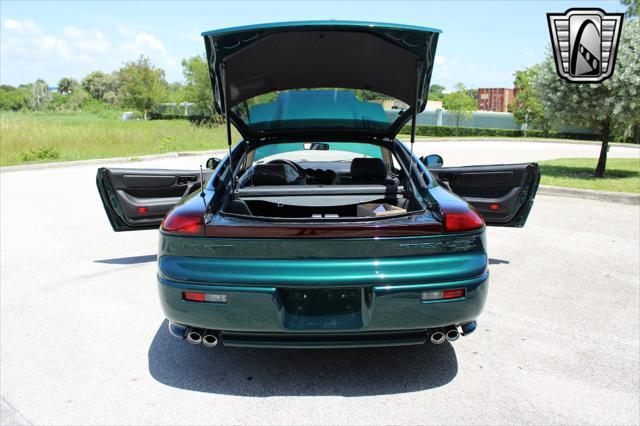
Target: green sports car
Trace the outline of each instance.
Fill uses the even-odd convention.
[[[171,335],[194,344],[264,347],[353,347],[405,345],[451,341],[473,332],[488,295],[489,275],[484,226],[523,227],[531,209],[540,178],[537,164],[454,167],[444,167],[438,154],[420,158],[413,154],[416,115],[426,107],[439,30],[394,24],[330,21],[279,23],[203,32],[216,110],[226,118],[229,153],[224,159],[209,159],[206,171],[100,168],[97,174],[98,189],[110,222],[116,232],[160,228],[157,277],[160,299]],[[398,141],[396,134],[411,121],[411,145]],[[231,124],[242,134],[242,140],[231,146]],[[391,100],[397,108],[385,112],[382,100]]]

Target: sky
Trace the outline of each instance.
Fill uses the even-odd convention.
[[[458,81],[471,88],[490,87],[513,87],[513,72],[541,61],[549,44],[549,37],[546,19],[546,12],[562,12],[572,7],[599,7],[608,12],[624,12],[624,7],[617,1],[402,1],[250,2],[239,1],[231,2],[142,1],[138,2],[80,1],[0,1],[0,83],[15,85],[32,82],[41,77],[53,87],[63,77],[81,78],[95,69],[110,72],[117,69],[125,62],[143,55],[148,56],[154,65],[165,69],[167,81],[183,81],[181,59],[204,53],[203,31],[241,25],[298,20],[358,20],[410,24],[441,29],[432,81],[451,90]]]

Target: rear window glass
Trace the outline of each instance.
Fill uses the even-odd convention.
[[[354,158],[366,157],[383,159],[382,148],[376,145],[363,143],[347,142],[297,142],[293,143],[281,143],[263,146],[256,149],[254,155],[253,160],[253,164],[266,162],[276,159],[285,159],[293,161],[311,161],[315,162],[328,161],[350,161]]]
[[[387,96],[370,91],[330,88],[332,89],[305,89],[274,92],[252,98],[233,107],[234,111],[239,115],[249,128],[255,131],[272,131],[286,129],[302,129],[327,127],[332,128],[353,128],[365,130],[383,130],[388,128],[391,122],[384,108],[391,109],[405,107],[405,104]]]

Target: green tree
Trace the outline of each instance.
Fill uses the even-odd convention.
[[[538,64],[521,71],[516,71],[514,75],[515,77],[514,86],[516,90],[516,95],[515,100],[511,107],[511,111],[514,115],[515,120],[521,124],[525,123],[530,124],[534,127],[544,131],[548,131],[550,127],[550,121],[540,100],[534,84],[542,66]]]
[[[212,95],[211,82],[208,64],[204,56],[193,56],[193,57],[182,60],[183,74],[186,80],[186,84],[184,89],[185,99],[194,104],[197,110],[209,117],[214,118],[216,114],[214,107]]]
[[[636,144],[640,144],[640,91],[640,21],[638,17],[638,4],[636,0],[635,4],[636,12],[636,18],[627,21],[623,27],[612,84],[616,85],[618,95],[621,100],[614,109],[614,114],[618,116],[621,126],[620,130]]]
[[[621,3],[627,6],[626,16],[629,17],[636,17],[640,16],[640,5],[637,0],[621,0]]]
[[[52,96],[49,90],[48,84],[42,79],[38,79],[32,84],[31,89],[31,96],[30,105],[33,110],[40,110],[44,109],[45,105],[51,100]]]
[[[452,113],[453,113],[455,119],[456,127],[460,127],[460,124],[463,120],[471,117],[471,111],[476,110],[477,106],[477,102],[473,97],[469,95],[469,91],[465,87],[463,83],[456,83],[456,91],[446,96],[443,103],[444,108]]]
[[[25,109],[29,107],[31,96],[31,92],[29,88],[24,86],[18,88],[8,85],[2,85],[0,88],[0,110],[7,111],[17,111]]]
[[[182,83],[178,82],[174,82],[167,85],[167,102],[170,102],[178,104],[186,100],[186,91],[185,87]]]
[[[119,84],[118,77],[116,73],[109,74],[99,71],[94,71],[87,75],[82,81],[83,88],[93,97],[98,100],[108,102],[112,104],[115,104],[117,100],[117,92]]]
[[[445,96],[444,91],[447,89],[443,86],[438,84],[434,84],[430,86],[429,93],[429,100],[437,101],[441,101],[443,100]]]
[[[614,131],[623,132],[629,129],[637,129],[640,125],[640,53],[640,21],[634,18],[623,25],[615,68],[613,76],[603,82],[594,84],[578,84],[566,82],[557,75],[553,55],[549,51],[541,68],[536,84],[542,102],[548,114],[567,124],[587,126],[600,134],[602,143],[598,162],[595,173],[595,177],[603,177],[605,172],[609,140]]]
[[[140,56],[140,58],[126,63],[118,72],[120,83],[120,90],[123,105],[134,108],[142,113],[146,120],[151,109],[160,102],[167,93],[167,84],[164,77],[164,71],[153,66],[148,58]]]
[[[58,93],[65,95],[68,95],[74,91],[79,87],[79,84],[76,79],[65,77],[58,82]]]

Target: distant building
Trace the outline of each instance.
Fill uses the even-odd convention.
[[[510,105],[514,102],[515,96],[515,89],[505,88],[480,88],[478,91],[478,95],[477,99],[479,111],[508,112]]]

